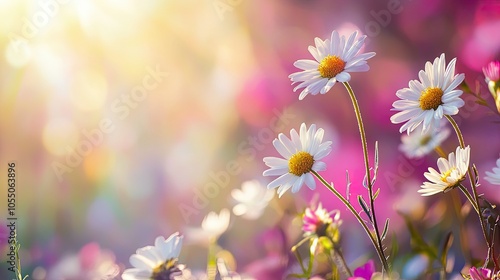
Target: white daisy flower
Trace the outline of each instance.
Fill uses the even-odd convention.
[[[127,269],[123,272],[122,279],[125,280],[155,280],[170,279],[174,280],[178,277],[182,277],[183,265],[177,265],[177,259],[181,251],[183,236],[180,236],[179,233],[174,233],[167,239],[161,236],[156,238],[154,246],[147,246],[139,249],[131,256],[129,261],[134,268]]]
[[[424,133],[422,133],[422,125],[410,134],[401,134],[401,142],[402,142],[399,146],[399,150],[405,154],[409,158],[420,158],[428,154],[441,145],[441,143],[447,139],[452,131],[446,126],[446,121],[441,121],[440,126],[437,128],[431,129]]]
[[[466,172],[468,171],[470,158],[470,147],[468,146],[463,149],[457,146],[456,153],[453,152],[448,155],[448,160],[444,158],[439,158],[437,162],[439,173],[433,168],[429,167],[427,172],[423,175],[431,182],[425,182],[418,191],[423,196],[428,196],[439,193],[448,191],[458,186],[459,183],[465,179]]]
[[[356,39],[358,32],[352,33],[347,41],[345,36],[340,36],[338,32],[334,30],[331,35],[330,39],[324,41],[319,38],[315,38],[315,43],[316,47],[309,46],[308,50],[316,60],[299,60],[294,63],[294,66],[304,71],[294,73],[288,76],[294,84],[301,82],[294,88],[294,92],[300,88],[304,88],[298,97],[301,101],[308,93],[315,95],[319,93],[324,94],[330,90],[337,82],[346,82],[351,79],[350,72],[364,72],[370,70],[366,60],[376,55],[374,52],[364,53],[359,53],[364,43],[366,35]]]
[[[191,242],[206,245],[210,244],[214,239],[216,240],[222,234],[227,230],[230,222],[230,211],[225,208],[221,210],[220,214],[213,212],[208,213],[205,217],[202,222],[201,227],[191,228],[186,228],[187,241]]]
[[[324,129],[317,129],[314,123],[307,131],[306,124],[302,123],[299,135],[295,129],[290,130],[291,140],[282,133],[279,134],[278,138],[273,141],[273,145],[284,159],[275,157],[264,157],[265,164],[271,168],[263,172],[263,176],[281,176],[267,185],[269,189],[278,187],[278,194],[280,198],[287,190],[291,188],[293,193],[298,192],[304,183],[312,190],[316,188],[316,184],[311,171],[322,171],[326,170],[326,164],[319,160],[328,155],[331,151],[331,141],[323,142]]]
[[[496,185],[500,185],[500,157],[496,162],[496,167],[493,168],[492,172],[486,171],[486,173],[485,180],[486,180],[490,183]]]
[[[408,134],[420,125],[423,124],[422,132],[425,133],[433,126],[438,126],[440,120],[445,115],[455,115],[459,112],[459,108],[465,104],[461,97],[462,91],[456,88],[464,79],[464,74],[455,74],[456,57],[446,66],[445,59],[445,55],[442,53],[440,57],[435,59],[433,63],[427,62],[425,65],[425,71],[421,70],[419,73],[419,80],[413,80],[409,82],[409,88],[405,88],[397,91],[396,95],[403,100],[398,100],[393,103],[393,110],[400,111],[391,117],[392,123],[396,124],[406,122],[400,129],[400,132],[407,130]]]
[[[274,195],[273,191],[267,189],[263,186],[256,180],[242,182],[242,189],[236,189],[232,190],[231,195],[237,203],[233,208],[233,212],[235,215],[245,217],[243,218],[254,220],[260,217],[270,201],[271,201]]]
[[[206,216],[202,222],[202,228],[208,236],[212,237],[217,238],[226,231],[229,225],[230,219],[230,211],[225,208],[221,210],[220,214],[214,213],[216,212],[211,212]]]

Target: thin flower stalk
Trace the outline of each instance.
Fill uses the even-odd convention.
[[[347,81],[343,83],[348,92],[352,102],[354,109],[359,129],[362,144],[364,159],[365,169],[367,180],[370,204],[370,208],[372,212],[373,222],[373,228],[374,228],[377,241],[377,245],[381,253],[381,260],[385,271],[389,273],[389,269],[388,267],[387,260],[384,253],[383,246],[377,221],[375,212],[375,208],[373,194],[373,189],[371,177],[370,170],[368,155],[368,149],[364,126],[358,102],[354,93],[351,87]]]
[[[484,238],[489,249],[491,247],[486,230],[486,227],[482,215],[479,202],[479,197],[477,193],[476,186],[474,182],[472,172],[470,168],[468,168],[468,175],[472,191],[473,198],[469,195],[467,196],[468,192],[466,188],[461,185],[461,189],[474,207],[478,215],[483,235]],[[465,146],[463,135],[458,125],[452,117],[446,114],[445,116],[455,130],[460,145],[463,149]],[[490,253],[489,251],[486,261],[485,259],[484,267],[486,267],[490,260]]]
[[[364,221],[354,207],[330,184],[320,175],[315,171],[311,171],[322,184],[326,187],[345,205],[358,221],[361,225],[367,234],[375,249],[384,267],[384,270],[389,271],[389,267],[382,248],[378,246],[377,240],[372,233]]]

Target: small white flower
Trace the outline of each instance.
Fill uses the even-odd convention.
[[[496,162],[496,167],[493,168],[492,172],[486,171],[486,175],[485,180],[486,180],[490,183],[496,185],[500,185],[500,157]]]
[[[402,134],[401,139],[402,143],[399,145],[399,150],[405,154],[409,158],[420,158],[428,154],[436,148],[440,146],[442,142],[446,140],[452,131],[446,126],[446,121],[441,121],[439,128],[435,128],[431,129],[424,133],[422,133],[422,125],[414,131],[409,134]]]
[[[154,246],[148,246],[138,249],[130,258],[130,264],[136,268],[127,269],[123,272],[122,279],[125,280],[142,280],[149,279],[153,280],[164,279],[172,279],[177,276],[182,276],[182,268],[176,263],[181,250],[183,237],[178,234],[180,233],[174,233],[167,239],[161,236],[156,238]]]
[[[393,103],[393,110],[400,111],[391,117],[391,121],[396,124],[406,122],[400,127],[400,132],[407,130],[408,134],[420,125],[423,124],[422,133],[427,132],[432,126],[437,127],[444,115],[455,115],[459,112],[459,108],[465,104],[461,97],[462,91],[456,88],[464,79],[464,74],[459,74],[455,75],[455,70],[456,58],[452,59],[450,63],[446,66],[445,59],[445,55],[441,53],[441,56],[435,59],[433,63],[427,62],[425,65],[425,71],[421,70],[419,73],[419,80],[413,80],[409,82],[409,88],[405,88],[397,91],[396,95],[403,100],[398,100]]]
[[[427,172],[423,175],[431,182],[424,182],[419,191],[417,192],[422,193],[422,196],[428,196],[439,193],[448,191],[458,186],[459,183],[464,180],[469,167],[470,155],[470,147],[468,146],[463,149],[457,146],[456,152],[448,154],[448,160],[444,158],[439,158],[437,162],[439,173],[433,168],[429,167]]]
[[[207,246],[216,239],[227,230],[230,222],[230,211],[225,208],[220,211],[220,214],[213,212],[208,213],[204,218],[202,222],[201,227],[191,227],[186,229],[187,240],[190,242],[200,244]]]
[[[271,168],[263,172],[263,176],[280,176],[276,179],[267,185],[269,189],[278,187],[278,194],[280,198],[287,190],[291,188],[293,193],[298,192],[304,183],[312,190],[317,186],[311,171],[322,171],[326,170],[326,164],[319,160],[328,155],[331,151],[331,141],[322,142],[324,133],[323,129],[316,129],[315,123],[307,130],[306,125],[302,123],[299,135],[295,129],[290,130],[291,140],[282,133],[279,134],[277,139],[273,140],[273,145],[284,159],[275,157],[264,157],[265,164]]]
[[[220,215],[214,212],[210,212],[204,219],[202,223],[202,228],[209,237],[217,238],[226,231],[229,225],[230,219],[230,211],[225,208],[221,210]]]
[[[232,190],[231,195],[238,203],[233,207],[233,213],[238,216],[242,216],[248,219],[254,220],[260,217],[270,201],[274,197],[274,192],[267,189],[263,186],[256,180],[242,182],[242,189],[236,189]]]
[[[315,95],[319,93],[324,94],[330,90],[337,82],[347,82],[351,79],[350,72],[364,72],[370,70],[366,60],[376,55],[374,52],[364,53],[358,54],[363,45],[366,35],[356,39],[358,32],[352,33],[347,41],[345,36],[340,36],[338,32],[334,30],[331,35],[330,39],[324,41],[319,38],[315,38],[315,47],[309,46],[308,50],[316,60],[299,60],[294,63],[294,66],[304,71],[294,73],[288,76],[294,84],[299,82],[301,83],[294,88],[294,92],[300,88],[304,88],[298,97],[301,101],[308,93]]]

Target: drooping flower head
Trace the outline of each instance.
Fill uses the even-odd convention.
[[[446,125],[446,121],[441,121],[439,128],[433,128],[422,134],[422,127],[417,128],[417,129],[409,134],[401,134],[401,142],[402,142],[399,146],[399,150],[405,154],[409,158],[420,158],[428,154],[441,145],[442,142],[447,139],[451,132],[451,131]]]
[[[493,168],[492,172],[486,171],[486,173],[485,180],[486,180],[490,183],[496,185],[500,185],[500,157],[496,162],[496,167]]]
[[[486,83],[488,84],[488,88],[493,97],[495,101],[498,112],[500,113],[500,61],[491,61],[487,66],[483,68],[483,72],[485,76]]]
[[[500,61],[491,61],[487,66],[482,69],[485,76],[485,79],[487,83],[493,82],[495,83],[500,82]]]
[[[401,100],[398,100],[393,103],[393,110],[400,111],[391,117],[391,122],[397,124],[405,122],[400,128],[400,132],[406,131],[409,133],[416,129],[419,125],[423,125],[422,132],[425,133],[432,127],[437,127],[444,115],[456,115],[465,102],[460,98],[462,91],[456,88],[464,79],[464,74],[459,74],[455,75],[455,70],[456,58],[452,59],[450,63],[446,66],[445,59],[445,55],[441,53],[441,56],[435,59],[433,63],[429,62],[425,63],[425,70],[419,71],[419,80],[413,80],[409,82],[409,88],[398,90],[396,94]]]
[[[340,212],[336,210],[329,212],[324,208],[322,207],[321,202],[315,209],[311,208],[306,208],[305,212],[303,216],[303,224],[302,229],[305,236],[313,235],[322,236],[327,236],[331,237],[333,241],[338,241],[339,237],[338,230],[339,226],[342,224],[342,220],[340,220]]]
[[[437,162],[439,172],[429,166],[428,171],[423,175],[431,182],[425,182],[418,191],[423,196],[427,196],[443,192],[446,192],[458,186],[459,183],[465,179],[465,176],[469,166],[470,156],[470,147],[468,146],[463,149],[457,146],[456,152],[449,153],[448,159],[443,158],[439,158]]]
[[[265,164],[271,168],[263,172],[263,176],[280,176],[268,184],[269,189],[278,187],[278,194],[280,198],[287,190],[291,188],[293,193],[298,192],[304,183],[313,191],[317,185],[310,171],[322,171],[326,170],[326,164],[320,160],[326,156],[331,152],[331,141],[322,142],[324,133],[322,128],[317,129],[315,124],[311,125],[308,130],[302,122],[299,135],[295,129],[290,130],[291,140],[282,133],[279,134],[277,139],[272,142],[274,146],[283,158],[271,157],[264,157]]]
[[[319,38],[315,38],[315,47],[311,46],[308,49],[315,60],[303,59],[295,62],[294,66],[304,71],[294,73],[289,76],[293,84],[300,83],[294,88],[294,92],[299,89],[304,88],[299,96],[300,101],[309,94],[315,95],[319,93],[324,94],[330,90],[337,82],[348,82],[351,77],[349,73],[354,72],[362,72],[370,70],[366,60],[376,55],[374,52],[364,53],[359,53],[364,43],[366,35],[357,38],[359,32],[352,33],[347,40],[345,36],[340,36],[338,32],[334,30],[331,35],[330,39],[322,40]]]
[[[158,280],[173,280],[177,277],[182,275],[183,266],[176,263],[181,250],[183,237],[178,234],[180,233],[174,233],[167,239],[161,236],[156,238],[154,246],[148,246],[137,249],[136,253],[131,256],[129,261],[134,268],[126,269],[122,276],[122,280],[141,280],[145,279]]]

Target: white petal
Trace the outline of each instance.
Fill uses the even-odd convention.
[[[300,189],[304,183],[304,179],[305,177],[303,176],[298,177],[297,179],[292,186],[292,193],[297,193]]]
[[[316,187],[316,183],[312,174],[311,173],[307,173],[303,175],[305,178],[304,180],[306,185],[310,188],[308,189],[314,190]]]
[[[337,79],[329,79],[325,86],[321,88],[320,93],[323,94],[329,91],[336,83]]]
[[[276,149],[280,154],[280,155],[286,159],[289,159],[292,155],[286,148],[283,144],[282,142],[277,139],[275,139],[274,141],[273,139],[273,144]]]
[[[274,180],[268,184],[267,188],[270,189],[278,187],[287,183],[291,181],[292,180],[294,175],[290,174],[291,173],[286,173],[279,177]]]
[[[320,171],[325,171],[326,169],[326,163],[325,163],[321,161],[315,161],[313,165],[312,170],[319,172]]]
[[[351,78],[350,74],[346,72],[343,72],[339,73],[336,77],[336,79],[340,82],[348,82]]]
[[[263,160],[267,166],[274,168],[274,167],[279,168],[286,166],[288,166],[288,161],[284,159],[275,157],[265,157]]]
[[[322,59],[322,58],[319,54],[317,49],[315,47],[311,46],[310,47],[309,45],[308,50],[311,54],[317,61],[321,61]]]
[[[289,153],[293,155],[294,154],[297,152],[298,148],[299,147],[295,147],[291,140],[282,133],[281,132],[278,136],[278,138],[286,149],[287,149]]]
[[[159,262],[164,261],[164,260],[161,255],[161,254],[157,248],[152,246],[147,246],[142,248],[141,248],[136,251],[137,254],[142,256],[150,260],[154,263],[158,263]]]
[[[132,269],[127,269],[123,272],[122,277],[123,280],[150,280],[152,273],[151,271],[143,270],[135,268],[130,268]]]
[[[150,271],[156,266],[156,263],[149,259],[144,256],[136,254],[134,254],[130,257],[129,261],[131,265],[137,268]]]
[[[300,69],[305,70],[314,69],[318,69],[319,63],[316,61],[304,59],[300,60],[297,60],[294,64],[294,66]]]
[[[284,174],[289,172],[288,167],[288,166],[284,168],[275,168],[266,170],[263,172],[263,176],[280,176]]]

